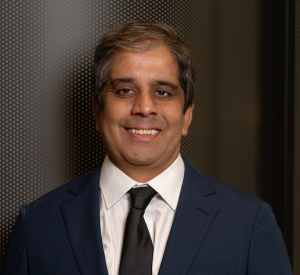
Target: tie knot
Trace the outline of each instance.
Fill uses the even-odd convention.
[[[148,187],[134,188],[133,188],[127,192],[130,194],[131,200],[131,207],[134,208],[141,209],[145,210],[152,199],[156,194],[157,192],[149,186]]]

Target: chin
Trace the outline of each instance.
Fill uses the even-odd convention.
[[[156,162],[159,158],[160,157],[154,156],[148,156],[142,155],[144,156],[133,155],[135,156],[128,156],[125,158],[127,161],[129,163],[133,165],[140,166],[145,166],[150,165]]]

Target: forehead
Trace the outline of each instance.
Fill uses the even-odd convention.
[[[158,46],[149,50],[143,51],[120,50],[114,54],[111,60],[110,65],[110,78],[132,76],[130,77],[142,78],[140,77],[149,79],[159,77],[157,76],[168,78],[170,81],[179,82],[179,69],[178,64],[172,52],[164,46]]]

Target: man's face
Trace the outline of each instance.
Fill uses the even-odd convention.
[[[102,92],[103,107],[99,110],[98,104],[94,102],[94,109],[96,120],[96,129],[101,132],[108,156],[113,163],[126,174],[137,180],[130,170],[147,168],[147,171],[157,171],[157,175],[165,170],[178,156],[180,149],[180,143],[182,135],[187,135],[192,116],[193,105],[183,115],[184,101],[184,92],[180,85],[178,77],[179,68],[175,58],[169,50],[161,45],[150,50],[142,52],[126,51],[119,51],[112,58],[110,66],[110,77]]]

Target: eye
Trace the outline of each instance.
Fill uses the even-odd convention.
[[[159,90],[155,92],[155,94],[161,97],[164,97],[171,96],[171,93],[168,92],[163,90]]]
[[[117,94],[120,95],[125,95],[134,94],[135,92],[133,90],[129,89],[119,89],[121,90],[117,90]]]

